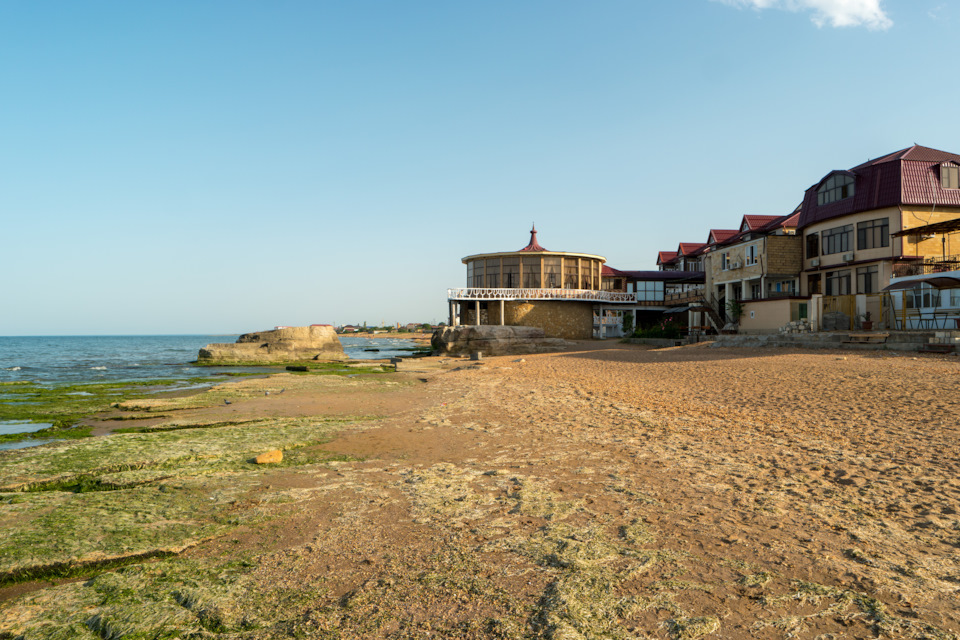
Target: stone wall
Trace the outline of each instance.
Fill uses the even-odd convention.
[[[531,302],[506,302],[504,317],[506,325],[516,325],[542,328],[547,337],[574,340],[593,338],[593,302],[533,301]],[[491,315],[499,321],[499,303],[495,302],[491,304]]]
[[[795,235],[772,235],[767,237],[766,258],[767,264],[766,273],[781,275],[798,275],[803,267],[803,240],[801,236]]]

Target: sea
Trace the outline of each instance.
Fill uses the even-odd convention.
[[[164,389],[168,391],[192,388],[191,378],[209,376],[215,373],[263,371],[252,367],[206,367],[194,365],[199,349],[210,343],[228,343],[236,341],[237,335],[167,335],[163,336],[64,336],[0,337],[0,382],[28,381],[50,387],[87,383],[132,381],[157,379],[182,381]],[[376,359],[409,355],[409,349],[419,346],[412,340],[393,337],[357,337],[345,336],[340,338],[346,355],[355,360]],[[47,426],[28,423],[0,421],[0,433],[25,433]],[[27,441],[32,444],[6,443],[0,449],[36,445],[40,441]]]

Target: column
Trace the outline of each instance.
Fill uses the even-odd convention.
[[[821,330],[821,325],[823,310],[823,298],[822,294],[812,294],[811,297],[808,310],[808,317],[813,331],[818,332]]]
[[[480,319],[480,301],[478,300],[476,301],[475,302],[475,325],[479,326],[481,324]]]
[[[503,326],[505,325],[505,300],[501,299],[500,302],[500,325]]]

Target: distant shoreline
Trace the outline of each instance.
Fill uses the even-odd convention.
[[[371,339],[381,339],[385,338],[409,340],[415,341],[419,343],[428,343],[431,341],[432,333],[412,332],[407,333],[387,332],[375,333],[357,332],[355,333],[337,333],[338,338],[349,337],[353,337]]]

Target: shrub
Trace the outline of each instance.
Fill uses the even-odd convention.
[[[638,329],[634,332],[633,337],[640,338],[649,338],[678,339],[682,337],[683,327],[674,320],[666,319],[657,324]]]

